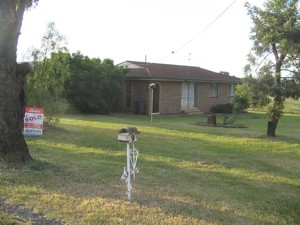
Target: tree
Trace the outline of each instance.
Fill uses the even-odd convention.
[[[23,89],[24,76],[28,73],[30,67],[26,64],[18,65],[16,62],[16,57],[17,45],[23,18],[23,15],[26,9],[29,8],[38,2],[38,0],[0,0],[0,104],[0,157],[9,162],[23,162],[32,159],[23,136],[22,132],[20,119],[22,110],[21,109],[21,100],[24,94]]]
[[[238,100],[243,100],[245,104],[247,107],[258,108],[262,108],[268,105],[271,101],[270,94],[275,83],[275,80],[271,73],[267,72],[268,73],[259,73],[257,77],[250,76],[246,76],[243,80],[242,84],[238,85],[237,88],[236,93],[234,97],[234,103]]]
[[[115,109],[119,97],[122,92],[122,82],[124,78],[124,74],[125,70],[123,68],[115,67],[112,60],[106,59],[102,61],[96,57],[91,59],[87,56],[83,56],[79,51],[78,53],[72,54],[70,61],[71,77],[65,84],[65,96],[70,104],[82,113],[108,113]]]
[[[262,78],[267,78],[268,82],[265,89],[261,90],[256,86],[256,91],[261,94],[256,96],[260,99],[265,90],[265,97],[270,98],[271,103],[268,108],[268,116],[269,120],[268,124],[267,135],[274,137],[279,119],[283,115],[284,103],[287,97],[292,97],[296,98],[300,96],[299,89],[300,47],[300,16],[298,6],[298,0],[269,0],[264,4],[263,9],[246,3],[246,7],[254,25],[251,30],[251,38],[254,44],[252,51],[249,55],[249,65],[245,66],[248,77],[251,77],[253,70],[258,72],[259,76],[257,84],[261,84]],[[273,74],[273,80],[270,80],[269,73]],[[287,89],[293,87],[293,92]]]
[[[62,112],[59,106],[63,105],[63,100],[62,95],[64,86],[63,85],[66,79],[68,79],[70,73],[69,64],[70,56],[66,47],[65,48],[66,43],[64,37],[57,31],[53,22],[48,23],[47,30],[42,39],[41,47],[32,49],[30,55],[32,62],[32,70],[28,77],[26,86],[27,104],[45,108],[47,122],[51,122],[52,120],[57,119]]]
[[[50,58],[46,58],[41,61],[35,61],[32,65],[32,69],[27,78],[26,83],[26,104],[32,106],[36,106],[41,107],[45,109],[46,121],[49,123],[53,121],[57,121],[61,115],[65,110],[66,101],[63,96],[64,90],[64,82],[68,79],[70,74],[69,61],[70,57],[69,53],[59,51],[59,52],[51,54]]]
[[[113,60],[109,59],[104,59],[102,63],[103,71],[103,75],[107,77],[108,79],[108,85],[104,86],[104,90],[103,97],[106,103],[107,109],[106,111],[109,112],[114,111],[118,111],[119,109],[119,98],[122,94],[123,86],[122,86],[124,79],[124,75],[126,74],[127,70],[123,68],[115,66]]]

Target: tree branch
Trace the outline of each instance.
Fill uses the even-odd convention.
[[[255,70],[255,73],[257,73],[257,71],[261,65],[269,56],[272,52],[269,52],[261,61],[257,66]]]
[[[279,60],[279,57],[277,49],[275,43],[272,43],[271,45],[273,54],[274,54],[276,62],[280,61]]]

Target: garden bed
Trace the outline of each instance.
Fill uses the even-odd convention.
[[[230,128],[247,128],[247,126],[240,124],[219,124],[213,125],[206,122],[197,122],[196,125],[201,126],[217,127]]]

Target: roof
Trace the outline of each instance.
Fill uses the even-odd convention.
[[[218,73],[198,67],[166,64],[152,63],[132,61],[125,61],[117,66],[122,66],[129,69],[128,73],[125,75],[125,79],[136,80],[165,80],[188,81],[215,82],[228,83],[237,83],[241,82],[241,79],[234,76],[231,76],[227,74],[222,73]]]

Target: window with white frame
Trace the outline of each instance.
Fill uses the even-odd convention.
[[[209,97],[217,97],[218,95],[218,84],[216,83],[211,83],[210,86],[209,93]]]
[[[230,97],[234,96],[234,95],[236,91],[236,84],[232,83],[230,84],[229,85],[229,95]]]

